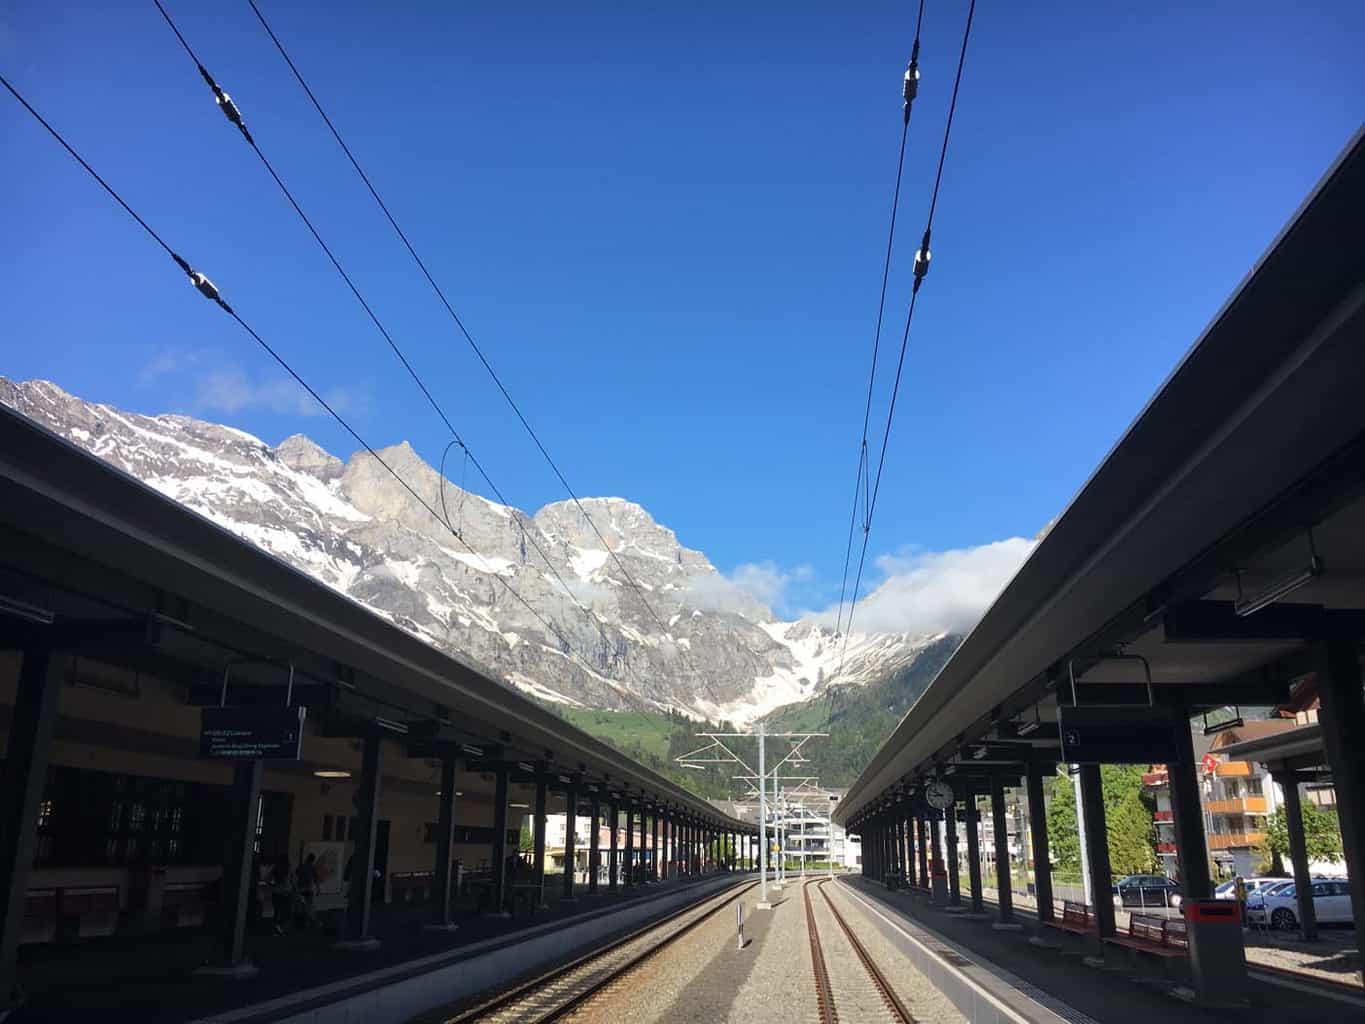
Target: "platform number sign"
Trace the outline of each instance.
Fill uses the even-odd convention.
[[[1058,709],[1059,733],[1062,747],[1061,761],[1072,764],[1140,764],[1173,763],[1177,758],[1176,723],[1168,709],[1144,707],[1085,707],[1063,706]]]
[[[306,706],[256,706],[206,707],[201,709],[200,756],[205,758],[237,760],[278,759],[296,760],[300,757]]]

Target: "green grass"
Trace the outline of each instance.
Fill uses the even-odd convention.
[[[664,715],[645,712],[615,712],[562,707],[557,710],[567,721],[590,734],[623,750],[639,749],[660,759],[668,759],[670,737],[674,727]]]

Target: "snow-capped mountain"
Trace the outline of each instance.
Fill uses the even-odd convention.
[[[785,704],[816,696],[832,683],[870,683],[913,661],[936,637],[853,633],[839,674],[841,639],[815,622],[777,622],[770,610],[730,586],[701,552],[687,548],[641,506],[619,498],[584,498],[582,505],[611,549],[606,548],[574,502],[555,502],[530,515],[445,483],[405,442],[377,454],[439,515],[434,515],[368,453],[358,453],[345,463],[300,434],[273,446],[241,431],[179,415],[142,416],[83,401],[44,381],[14,383],[0,376],[0,401],[434,644],[483,664],[494,675],[544,700],[602,708],[655,707],[743,723]]]

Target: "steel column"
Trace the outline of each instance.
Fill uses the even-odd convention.
[[[3,769],[0,811],[0,898],[4,901],[0,918],[0,1011],[9,1005],[15,987],[17,955],[29,880],[37,838],[37,832],[65,666],[62,655],[45,648],[26,648],[22,656]]]
[[[578,791],[576,785],[570,783],[565,790],[566,804],[566,822],[564,870],[562,884],[562,899],[566,901],[574,901],[574,876],[576,868],[576,824]]]
[[[1298,912],[1298,918],[1302,936],[1305,941],[1317,940],[1318,935],[1315,906],[1312,894],[1312,882],[1303,825],[1301,800],[1297,773],[1293,771],[1276,772],[1272,776],[1282,789]]]
[[[1043,763],[1036,761],[1030,761],[1027,768],[1027,796],[1029,811],[1031,842],[1035,873],[1035,893],[1038,919],[1040,923],[1052,922],[1055,918],[1043,780]]]
[[[434,867],[436,904],[434,908],[433,925],[441,930],[452,930],[454,926],[451,915],[451,876],[453,853],[453,840],[455,797],[456,758],[447,755],[442,758],[436,842],[436,857]]]
[[[1112,875],[1107,843],[1107,831],[1100,766],[1095,764],[1079,765],[1079,787],[1081,793],[1085,835],[1085,848],[1082,852],[1089,866],[1094,905],[1093,909],[1097,924],[1096,943],[1115,935],[1115,911],[1112,899]]]
[[[493,878],[492,904],[486,912],[494,916],[508,916],[505,909],[507,892],[507,855],[508,769],[504,764],[494,767],[495,784],[494,807],[494,823],[491,854]]]
[[[608,802],[610,824],[609,843],[609,859],[608,888],[611,893],[617,892],[618,888],[619,864],[619,808],[614,800]]]
[[[589,854],[588,892],[594,895],[598,890],[598,876],[600,869],[600,826],[601,808],[599,796],[594,792],[590,799],[591,827]]]
[[[957,906],[961,905],[959,868],[958,843],[956,827],[956,804],[948,806],[945,812],[945,824],[947,855],[948,861],[947,865],[949,889],[949,905]]]
[[[1169,788],[1177,849],[1177,863],[1184,894],[1188,898],[1211,898],[1213,889],[1208,860],[1206,836],[1197,775],[1198,765],[1194,753],[1188,712],[1181,710],[1173,727],[1177,763],[1168,766]],[[1093,881],[1096,902],[1101,894],[1110,892],[1107,882],[1102,889],[1098,881]]]
[[[1004,785],[1003,777],[994,773],[991,777],[991,797],[995,853],[999,919],[1001,923],[1013,923],[1011,866],[1009,857]]]
[[[547,803],[547,778],[537,772],[533,822],[533,854],[532,879],[535,889],[533,899],[536,908],[545,906],[544,886],[545,882],[546,811]]]
[[[373,888],[374,852],[377,832],[381,781],[382,742],[378,735],[370,734],[362,738],[362,766],[357,788],[357,823],[358,835],[354,836],[349,898],[343,944],[371,947],[379,943],[369,935]]]
[[[966,821],[970,899],[970,908],[973,913],[984,913],[982,893],[979,835],[979,811],[973,787],[968,785],[966,795]]]
[[[1338,819],[1350,886],[1350,897],[1357,942],[1365,941],[1365,700],[1363,696],[1358,637],[1339,631],[1317,645],[1316,654],[1319,699],[1321,703],[1319,721],[1337,798]]]

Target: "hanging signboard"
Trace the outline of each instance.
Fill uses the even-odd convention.
[[[1061,761],[1071,764],[1174,764],[1178,758],[1175,729],[1177,724],[1168,709],[1157,707],[1078,707],[1065,705],[1058,708],[1058,721],[1062,748]]]
[[[274,759],[296,759],[300,757],[306,706],[261,706],[205,707],[201,709],[200,756],[205,758],[239,760]]]

